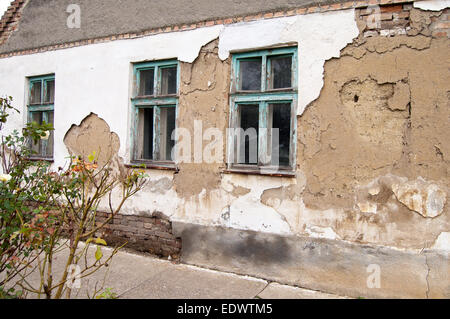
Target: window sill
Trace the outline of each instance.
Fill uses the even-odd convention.
[[[29,103],[28,106],[49,106],[54,105],[54,101],[49,101],[51,102],[43,102],[39,103],[35,102],[33,103]]]
[[[36,162],[41,161],[52,163],[54,162],[54,159],[52,158],[36,157],[28,157],[27,160],[30,161]]]
[[[286,92],[287,93],[297,93],[297,89],[295,88],[281,88],[279,89],[266,89],[265,91],[257,90],[238,90],[231,92],[231,95],[244,95],[249,94],[247,95],[259,94],[282,93]]]
[[[267,169],[257,169],[251,168],[253,169],[237,168],[230,168],[232,169],[227,169],[223,171],[223,173],[228,174],[235,174],[256,175],[268,176],[277,177],[296,177],[296,173],[294,171],[290,171],[286,170],[287,171],[279,170],[275,171]]]
[[[165,170],[178,172],[178,169],[174,163],[170,163],[150,162],[142,162],[134,161],[128,164],[125,164],[125,167],[130,168],[143,168],[148,169]]]
[[[150,99],[167,98],[177,98],[179,97],[177,93],[172,94],[156,95],[138,95],[132,98],[132,100]]]

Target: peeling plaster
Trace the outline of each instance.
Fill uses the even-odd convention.
[[[432,218],[438,216],[443,213],[443,211],[446,201],[447,194],[437,185],[426,181],[420,177],[416,180],[405,183],[392,185],[392,189],[398,200],[409,208],[425,217]]]
[[[56,107],[64,108],[64,112],[56,112],[56,131],[55,142],[56,166],[66,155],[66,150],[58,142],[73,123],[79,123],[90,111],[99,114],[120,138],[119,156],[127,157],[129,128],[125,124],[130,87],[130,62],[148,59],[176,58],[191,63],[195,60],[205,65],[214,64],[213,58],[197,58],[202,45],[218,38],[222,45],[221,60],[226,59],[231,51],[298,42],[300,68],[299,113],[320,94],[323,84],[324,61],[339,56],[339,50],[352,40],[357,31],[353,9],[341,12],[275,19],[210,28],[206,33],[189,31],[130,40],[99,44],[0,60],[0,71],[9,76],[0,80],[0,86],[13,95],[20,109],[25,89],[16,83],[24,83],[24,77],[56,72]],[[149,170],[150,180],[148,187],[127,203],[123,214],[150,214],[159,210],[173,220],[202,225],[216,225],[279,234],[291,234],[338,239],[346,241],[404,247],[423,247],[424,239],[413,235],[421,232],[430,246],[439,232],[449,230],[445,214],[422,223],[423,217],[413,213],[395,199],[390,188],[385,189],[376,183],[368,185],[363,197],[349,205],[370,204],[366,213],[336,205],[332,208],[312,209],[304,195],[311,190],[314,182],[310,176],[305,176],[309,169],[318,176],[330,170],[330,158],[341,164],[354,163],[357,153],[345,151],[350,157],[321,155],[324,166],[305,167],[303,172],[297,169],[297,175],[304,174],[300,180],[258,176],[220,175],[216,168],[210,170],[211,175],[217,176],[218,184],[188,196],[182,197],[174,185],[174,176],[181,177],[169,171]],[[392,99],[384,99],[383,111],[402,116],[402,124],[407,116],[405,105],[410,100],[413,81],[409,82],[401,63],[411,64],[409,60],[397,59],[397,49],[406,54],[409,49],[426,50],[432,45],[429,37],[393,37],[388,41],[370,38],[358,52],[353,45],[345,49],[342,59],[329,61],[328,72],[333,73],[333,65],[342,63],[347,71],[334,72],[347,82],[336,85],[341,87],[355,76],[363,82],[367,72],[372,74],[375,94],[383,82]],[[204,86],[215,88],[217,80],[205,78],[204,74],[225,75],[225,68],[202,73],[198,80],[189,79],[189,86],[196,88],[185,93],[194,95],[193,103],[204,104],[198,91]],[[392,72],[393,66],[379,73],[364,69],[375,64],[379,56],[371,60],[372,52],[385,54],[387,63],[394,57],[400,71]],[[326,124],[327,116],[309,120],[317,124],[322,136],[314,137],[314,142],[327,143],[336,122]],[[339,118],[332,113],[333,100],[339,102],[339,96],[329,95],[330,86],[324,85],[322,96],[331,96],[331,101],[316,101],[327,106],[325,113],[333,119]],[[344,146],[335,140],[346,132],[338,127],[330,143],[333,152]],[[391,158],[380,152],[380,144],[375,142],[377,154],[370,160],[388,158],[376,168],[392,163]],[[341,181],[346,176],[354,176],[345,171],[333,171],[335,181]],[[374,129],[374,140],[388,140],[390,147],[385,149],[392,153],[392,137],[382,139]],[[329,199],[318,191],[314,201],[322,203]],[[310,107],[305,115],[303,125],[308,124],[308,112],[314,112],[318,107]],[[197,167],[192,175],[182,177],[185,181],[191,178],[199,178]],[[320,179],[321,185],[336,187],[328,179]],[[358,182],[370,177],[357,175]],[[348,183],[350,193],[356,184]],[[313,141],[308,141],[303,144],[309,148]],[[435,244],[440,247],[442,241],[439,237]],[[19,118],[17,127],[21,126],[24,119]],[[207,119],[217,125],[212,115]],[[214,93],[218,101],[225,98]],[[364,173],[373,168],[364,166]],[[343,64],[351,58],[352,65]],[[398,184],[404,181],[400,178],[396,178]],[[364,126],[361,132],[368,133]],[[358,64],[359,58],[365,65]]]
[[[122,214],[131,215],[152,216],[156,212],[161,212],[170,219],[178,209],[179,200],[176,192],[173,187],[173,173],[169,171],[162,171],[148,170],[146,172],[148,180],[143,190],[137,193],[125,203],[121,211]],[[112,201],[113,205],[118,206],[120,199],[121,191],[120,186],[113,191]],[[105,198],[98,209],[101,211],[109,211],[109,207],[108,198]]]
[[[309,104],[319,97],[323,84],[324,62],[332,58],[340,56],[340,51],[359,34],[354,9],[332,12],[311,14],[298,16],[244,23],[228,26],[221,32],[219,44],[219,57],[223,60],[229,57],[230,52],[248,50],[290,43],[298,43],[298,60],[299,97],[297,115],[301,115]]]
[[[357,204],[361,212],[365,213],[369,213],[376,214],[377,212],[377,204],[375,203],[366,202],[362,203],[359,203]]]
[[[431,248],[431,249],[442,250],[450,251],[450,232],[442,232],[438,237]]]
[[[135,39],[121,40],[35,54],[0,59],[0,74],[7,75],[0,78],[1,94],[6,93],[14,98],[14,106],[22,111],[20,115],[14,114],[10,117],[4,134],[8,134],[13,128],[23,127],[27,115],[25,102],[27,94],[26,77],[55,73],[56,86],[55,91],[55,137],[54,154],[55,166],[64,166],[68,152],[63,142],[64,135],[71,128],[72,124],[78,124],[89,114],[93,112],[106,121],[110,127],[120,138],[120,144],[119,156],[128,159],[129,155],[128,143],[129,129],[124,120],[128,115],[128,108],[131,89],[131,63],[147,60],[178,58],[179,61],[191,63],[196,59],[202,46],[217,38],[224,27],[220,25],[187,31],[167,33]]]
[[[439,11],[444,9],[450,7],[450,0],[430,0],[426,1],[418,1],[414,2],[414,7],[420,9],[428,11]]]
[[[317,238],[322,238],[336,240],[336,239],[340,239],[339,237],[331,227],[327,227],[309,226],[311,227],[306,227],[305,231],[310,237]]]

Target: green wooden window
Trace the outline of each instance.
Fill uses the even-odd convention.
[[[172,153],[175,143],[172,139],[172,134],[176,126],[179,78],[178,63],[176,60],[167,60],[133,64],[133,71],[134,80],[133,91],[133,96],[131,100],[133,113],[132,138],[133,149],[132,154],[133,162],[138,163],[156,163],[160,165],[172,165],[174,161],[172,158]]]
[[[231,109],[230,116],[230,134],[228,140],[228,168],[248,169],[274,168],[278,170],[294,170],[296,155],[296,117],[297,93],[297,47],[280,48],[233,54],[232,61],[231,90],[230,105]]]
[[[55,88],[55,75],[47,75],[45,76],[40,76],[28,78],[29,87],[27,109],[28,107],[28,122],[32,122],[54,124],[54,110]],[[31,147],[33,151],[32,157],[44,159],[53,159],[54,131],[51,131],[48,139],[41,139],[38,143],[30,142],[32,143]]]

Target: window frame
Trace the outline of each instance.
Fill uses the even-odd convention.
[[[54,118],[56,85],[55,74],[50,74],[46,75],[36,76],[27,77],[28,84],[27,107],[27,123],[31,123],[33,120],[33,113],[42,112],[42,121],[50,124],[48,120],[49,116],[49,112],[53,112],[53,122],[54,122]],[[40,103],[31,103],[33,86],[36,82],[41,84],[41,88]],[[54,140],[53,142],[53,147],[50,155],[41,153],[39,154],[31,154],[29,159],[40,159],[45,160],[52,161],[54,156]],[[54,92],[53,101],[46,102],[47,92],[47,83],[53,81],[54,83]],[[42,149],[46,150],[47,146],[48,140],[42,140],[38,142],[42,144]],[[51,123],[53,125],[55,123]]]
[[[131,100],[132,113],[131,152],[131,164],[145,164],[143,165],[165,168],[175,168],[175,160],[155,160],[155,158],[159,158],[161,141],[159,137],[161,136],[161,108],[175,108],[175,129],[177,129],[178,107],[180,76],[180,69],[178,60],[174,59],[169,60],[161,60],[149,62],[143,62],[133,63],[133,92]],[[140,139],[139,134],[139,112],[143,109],[147,109],[153,107],[153,150],[152,159],[143,159],[138,157],[139,151],[144,146],[139,144]],[[177,71],[176,88],[176,93],[163,95],[159,94],[161,92],[162,74],[161,69],[175,67]],[[139,95],[141,80],[141,71],[144,71],[154,69],[153,91],[153,95]]]
[[[231,78],[230,99],[229,132],[227,147],[228,148],[227,167],[228,171],[253,171],[259,173],[276,170],[276,172],[285,173],[289,174],[294,172],[296,168],[297,140],[297,116],[296,111],[298,103],[298,46],[291,46],[244,52],[232,53],[232,65]],[[277,104],[280,103],[290,103],[291,107],[290,118],[290,141],[289,166],[273,166],[269,164],[263,164],[261,160],[261,156],[267,153],[268,140],[267,131],[260,130],[267,127],[269,123],[270,113],[270,104]],[[233,130],[240,127],[239,105],[243,104],[254,104],[259,106],[259,115],[258,160],[256,164],[247,164],[237,163],[236,158],[238,154],[238,145]],[[292,56],[291,75],[291,88],[270,89],[271,73],[271,64],[270,62],[272,57],[284,57],[287,56]],[[261,58],[261,91],[249,90],[241,90],[240,67],[240,61],[253,58]]]

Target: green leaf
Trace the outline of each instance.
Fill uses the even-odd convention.
[[[96,151],[92,151],[94,152],[88,156],[88,160],[91,162],[93,162],[95,159],[96,155]]]
[[[20,231],[17,231],[13,233],[10,237],[10,241],[14,240],[20,233]]]
[[[95,255],[96,260],[99,261],[103,256],[103,252],[102,254],[101,247],[99,246],[97,246],[97,249]]]
[[[100,244],[105,246],[107,245],[106,241],[100,238],[96,238],[96,244]]]

